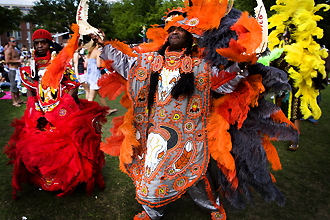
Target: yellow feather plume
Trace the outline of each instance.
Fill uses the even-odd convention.
[[[293,86],[298,89],[296,97],[302,96],[301,101],[300,109],[305,119],[312,115],[317,120],[321,115],[321,111],[316,101],[319,91],[314,88],[312,78],[316,78],[318,73],[321,73],[324,79],[326,76],[324,64],[326,63],[322,60],[326,55],[326,51],[320,50],[320,46],[314,41],[313,36],[319,39],[323,37],[323,30],[317,26],[317,22],[324,18],[314,13],[322,9],[325,11],[329,10],[330,6],[326,4],[319,4],[315,6],[314,0],[277,0],[275,5],[271,7],[271,10],[275,10],[276,14],[269,18],[269,29],[276,28],[269,34],[269,47],[272,51],[274,47],[283,48],[286,54],[285,59],[291,66],[288,72],[290,78],[294,81]]]

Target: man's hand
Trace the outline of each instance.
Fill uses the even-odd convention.
[[[102,46],[104,46],[104,44],[106,41],[106,37],[102,29],[100,29],[99,28],[98,33],[97,35],[92,33],[93,34],[89,34],[89,35],[92,39],[94,41]],[[101,36],[103,37],[100,37]]]

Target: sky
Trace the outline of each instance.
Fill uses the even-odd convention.
[[[33,2],[37,0],[9,0],[11,1],[5,0],[0,0],[0,4],[14,4],[29,5],[33,5]],[[109,1],[114,1],[112,0],[106,0]]]

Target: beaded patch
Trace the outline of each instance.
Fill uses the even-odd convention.
[[[187,114],[194,118],[196,118],[200,116],[202,112],[202,101],[199,95],[194,95],[190,100],[188,105]]]
[[[168,190],[168,186],[164,184],[163,184],[159,186],[158,186],[156,190],[155,189],[155,194],[156,198],[160,197],[162,198],[166,197],[164,196],[167,195]]]
[[[146,80],[148,76],[147,71],[145,68],[141,67],[139,67],[136,72],[136,76],[139,81],[141,81],[141,82]]]
[[[188,177],[184,176],[182,176],[175,180],[173,186],[174,190],[179,191],[181,191],[185,189],[187,187],[185,187],[188,183],[189,182]]]
[[[65,116],[67,112],[67,110],[63,108],[59,110],[59,116]]]
[[[181,68],[183,72],[188,73],[192,71],[193,63],[193,62],[190,56],[187,56],[182,59]]]
[[[203,91],[205,89],[207,82],[206,83],[206,78],[205,74],[199,74],[196,78],[196,86],[198,90]]]
[[[153,63],[153,71],[156,72],[157,72],[162,68],[163,64],[163,57],[160,55],[158,55],[155,59],[155,61]]]

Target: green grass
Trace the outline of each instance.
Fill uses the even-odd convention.
[[[278,142],[274,143],[278,151],[282,165],[282,170],[273,173],[277,180],[276,184],[286,197],[286,203],[284,207],[279,207],[275,202],[265,203],[256,193],[254,202],[255,206],[247,205],[246,210],[237,210],[225,204],[226,211],[228,220],[257,220],[261,219],[272,220],[306,220],[313,219],[317,220],[330,219],[330,163],[330,145],[329,140],[330,132],[330,88],[322,92],[321,108],[323,112],[318,125],[314,125],[306,121],[302,121],[301,125],[300,148],[295,152],[288,151],[288,142]],[[55,192],[40,191],[37,187],[30,185],[24,185],[23,191],[18,193],[18,198],[15,202],[12,198],[12,188],[11,184],[12,172],[12,166],[5,164],[9,161],[4,154],[0,154],[0,220],[20,220],[24,215],[28,220],[39,219],[49,219],[53,220],[70,219],[101,219],[120,220],[133,219],[134,215],[142,211],[142,207],[136,202],[134,185],[129,177],[118,169],[119,165],[118,158],[106,155],[106,164],[103,170],[106,187],[103,192],[96,186],[92,195],[87,196],[83,185],[79,186],[72,195],[57,199]],[[199,210],[193,202],[184,195],[182,198],[168,205],[164,220],[189,219],[210,219],[210,215]],[[9,125],[13,119],[24,115],[25,105],[19,108],[13,107],[11,100],[0,100],[0,110],[2,114],[0,126],[0,145],[4,147],[14,129]],[[103,139],[108,136],[112,118],[125,113],[125,109],[120,104],[118,99],[107,103],[112,108],[118,108],[118,113],[107,117],[108,121],[103,128]]]

